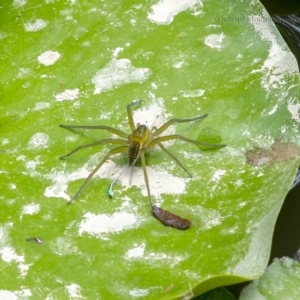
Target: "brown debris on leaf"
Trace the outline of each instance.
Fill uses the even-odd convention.
[[[189,219],[184,219],[166,210],[160,208],[154,205],[152,205],[152,212],[154,216],[166,226],[170,226],[175,228],[177,229],[184,230],[188,228],[191,224],[191,221],[187,220]]]
[[[246,156],[248,164],[252,166],[259,166],[264,164],[273,163],[278,163],[290,160],[290,159],[294,159],[295,157],[300,156],[300,147],[292,144],[290,143],[284,143],[277,141],[275,141],[272,146],[270,151],[268,150],[260,148],[253,150],[247,152]]]

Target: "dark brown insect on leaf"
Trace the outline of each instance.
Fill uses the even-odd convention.
[[[184,230],[188,228],[191,224],[191,221],[187,220],[189,219],[184,219],[166,210],[160,208],[154,205],[152,205],[152,212],[155,217],[162,222],[165,226],[170,226],[179,229]]]
[[[34,241],[38,244],[43,244],[44,243],[42,239],[38,237],[29,237],[31,238],[26,238],[26,241]]]

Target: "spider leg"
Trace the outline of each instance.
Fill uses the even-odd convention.
[[[96,167],[89,175],[81,186],[79,190],[67,204],[70,204],[75,201],[75,200],[80,194],[88,182],[95,174],[100,168],[108,159],[110,156],[119,153],[124,152],[128,150],[128,146],[122,146],[118,147],[109,151],[99,164]]]
[[[187,142],[192,143],[196,145],[198,145],[210,148],[219,148],[226,147],[226,145],[222,144],[216,144],[206,143],[195,140],[190,139],[180,135],[174,134],[175,135],[170,135],[166,136],[158,137],[153,140],[152,143],[155,142],[155,143],[162,142],[175,139],[179,139]]]
[[[88,148],[91,147],[104,143],[121,144],[126,145],[127,143],[127,141],[126,140],[118,139],[104,139],[95,142],[83,145],[80,146],[76,148],[69,153],[65,155],[60,157],[60,159],[64,159],[70,156],[76,152],[82,149]]]
[[[135,129],[135,125],[134,122],[131,108],[132,106],[140,104],[142,102],[140,99],[139,101],[133,102],[127,105],[127,111],[129,124],[132,131],[136,130]]]
[[[124,133],[124,132],[114,128],[107,126],[102,125],[96,126],[77,125],[68,125],[60,124],[59,126],[63,128],[70,129],[78,128],[83,129],[101,129],[106,130],[115,134],[119,136],[127,139],[128,138],[128,134]]]
[[[153,134],[155,136],[157,136],[166,130],[167,128],[175,123],[183,123],[197,121],[203,119],[208,115],[206,114],[204,114],[204,115],[188,119],[181,119],[175,118],[168,121],[156,130]]]
[[[142,166],[143,170],[144,178],[146,185],[147,191],[149,202],[151,209],[152,211],[152,203],[150,190],[148,177],[147,173],[145,160],[144,151],[141,151],[140,155],[141,159]]]
[[[132,165],[130,173],[129,181],[129,185],[131,185],[132,184],[133,174],[134,169],[134,165]]]
[[[180,166],[189,176],[190,177],[192,178],[192,176],[183,165],[179,160],[179,159],[174,156],[162,143],[158,141],[157,143],[160,148]]]
[[[131,165],[129,165],[125,167],[123,171],[121,171],[121,172],[111,183],[108,190],[108,195],[111,199],[113,196],[113,186],[118,179],[122,177],[123,174],[127,171],[130,166]]]

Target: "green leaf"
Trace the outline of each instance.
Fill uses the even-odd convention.
[[[1,43],[0,118],[1,202],[0,246],[1,292],[19,297],[47,298],[128,299],[187,299],[218,287],[257,278],[263,273],[268,261],[274,225],[283,200],[290,187],[299,163],[299,80],[296,62],[260,3],[249,1],[231,3],[227,1],[179,1],[168,7],[168,1],[137,3],[131,2],[67,1],[16,1],[1,4],[0,33]],[[128,171],[114,186],[114,199],[107,198],[107,187],[127,163],[126,155],[116,156],[103,165],[73,205],[67,206],[67,201],[76,193],[86,177],[114,145],[104,145],[82,150],[65,160],[58,159],[80,145],[111,137],[109,133],[99,130],[65,130],[59,124],[82,125],[106,125],[130,133],[125,105],[142,98],[142,104],[134,109],[135,122],[157,126],[172,118],[191,118],[208,113],[202,122],[179,124],[169,128],[169,134],[175,133],[206,142],[227,144],[226,148],[205,151],[183,141],[165,142],[165,146],[177,157],[192,175],[192,180],[164,153],[158,149],[149,152],[146,159],[153,204],[192,221],[192,226],[184,232],[165,226],[151,215],[141,167],[137,164],[130,187]],[[43,244],[25,240],[36,237],[43,239]]]
[[[195,298],[195,300],[236,300],[236,299],[227,289],[223,287],[224,288],[218,288],[210,291],[202,295]]]
[[[262,277],[254,281],[246,287],[243,290],[240,297],[240,300],[248,300],[265,299],[269,300],[276,299],[298,299],[300,291],[299,285],[300,281],[300,264],[292,259],[285,257],[280,259],[276,259],[268,268]]]

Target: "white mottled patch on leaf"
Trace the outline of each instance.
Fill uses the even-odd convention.
[[[221,34],[212,34],[205,37],[204,43],[209,47],[214,49],[221,50],[223,42],[225,36],[222,32]]]
[[[138,82],[136,83],[141,83],[148,79],[151,73],[150,69],[146,68],[136,68],[132,65],[130,60],[125,58],[121,59],[117,59],[113,58],[105,67],[98,71],[91,81],[95,84],[94,94],[98,94],[105,91],[108,91],[123,85]]]
[[[38,19],[33,22],[28,22],[24,24],[25,31],[33,32],[41,30],[47,26],[48,24],[48,22],[44,20],[40,19]]]
[[[62,101],[66,100],[71,101],[78,98],[79,93],[79,89],[77,88],[73,89],[67,89],[64,91],[58,94],[54,95],[57,101]]]
[[[120,53],[125,49],[122,47],[117,47],[117,48],[113,50],[112,55],[115,57],[117,57],[119,53]]]
[[[144,255],[145,247],[145,243],[141,243],[143,244],[136,246],[133,248],[128,250],[125,254],[125,259],[140,258],[142,258]]]
[[[2,40],[8,37],[8,34],[5,32],[1,32],[0,30],[0,40]]]
[[[135,124],[135,125],[140,124],[146,125],[147,127],[151,128],[154,126],[158,128],[159,127],[163,125],[166,121],[165,116],[166,118],[166,113],[164,108],[163,105],[163,101],[159,99],[158,102],[156,102],[152,103],[150,107],[145,107],[142,102],[141,104],[136,106],[136,108],[133,112],[133,116]],[[165,135],[174,133],[174,130],[170,131],[170,130],[175,128],[172,126],[164,132],[164,136]]]
[[[10,185],[9,183],[9,187],[11,190],[15,190],[17,188],[15,184],[11,183]]]
[[[41,110],[47,108],[51,107],[49,106],[51,105],[47,102],[38,102],[34,105],[36,106],[32,109],[37,110]]]
[[[23,214],[32,215],[38,213],[40,210],[40,204],[30,203],[32,204],[30,204],[23,206],[22,213]]]
[[[13,292],[6,290],[0,290],[0,299],[14,300],[18,300],[18,299],[17,295]]]
[[[213,175],[211,180],[215,182],[219,182],[222,176],[226,174],[226,170],[216,170]]]
[[[144,261],[149,263],[150,265],[157,264],[166,265],[169,267],[173,267],[180,263],[181,262],[189,258],[190,254],[186,253],[181,253],[179,254],[174,248],[174,252],[171,251],[167,253],[163,252],[155,252],[153,251],[145,254],[143,258]]]
[[[91,156],[89,161],[84,166],[73,172],[68,174],[64,172],[53,172],[45,177],[52,180],[53,184],[45,189],[44,197],[61,197],[67,200],[71,200],[66,192],[69,181],[73,181],[81,178],[85,180],[100,159],[99,153]],[[172,175],[166,171],[159,168],[155,168],[147,167],[147,170],[150,183],[152,196],[160,197],[163,194],[181,194],[185,193],[186,184],[190,179],[178,177]],[[114,179],[122,168],[122,167],[109,160],[103,165],[93,178],[93,180],[100,180],[97,178],[105,178]],[[132,185],[140,187],[143,196],[147,197],[147,192],[142,168],[136,167],[134,168]],[[120,184],[127,189],[131,186],[129,183],[130,171],[128,170],[119,180],[116,185],[114,190],[115,194],[118,194],[120,190]],[[78,189],[83,182],[83,181],[78,185]]]
[[[68,285],[67,284],[66,289],[69,295],[70,299],[80,299],[84,298],[81,294],[81,287],[77,284],[73,284],[75,283]]]
[[[19,8],[25,5],[27,1],[28,0],[14,0],[12,4],[13,7],[15,8]]]
[[[173,267],[182,261],[186,260],[189,256],[189,254],[180,254],[179,256],[178,252],[170,253],[167,254],[162,252],[156,252],[152,251],[152,252],[145,253],[145,243],[141,243],[140,245],[134,245],[134,247],[130,249],[125,253],[124,258],[127,260],[135,259],[136,260],[142,260],[145,262],[149,263],[149,265],[152,265],[153,263],[158,264],[165,264],[169,266]]]
[[[47,134],[43,133],[35,133],[30,139],[28,142],[27,147],[30,149],[36,148],[39,149],[48,147],[49,140],[49,136]]]
[[[22,290],[11,291],[5,290],[0,290],[0,299],[8,300],[12,300],[27,299],[31,298],[32,294],[30,289],[23,288]]]
[[[183,61],[176,61],[178,62],[174,62],[173,65],[174,68],[178,69],[182,68],[185,64],[185,62]]]
[[[63,256],[73,254],[78,254],[80,251],[76,245],[75,244],[73,239],[67,236],[60,236],[62,237],[58,237],[55,241],[51,241],[50,244],[51,251],[56,254],[60,256]]]
[[[9,144],[9,139],[6,139],[6,138],[2,140],[2,146],[7,145],[5,144]]]
[[[144,297],[148,295],[149,294],[149,290],[145,289],[134,289],[129,291],[130,296],[135,297]]]
[[[38,56],[38,62],[43,65],[48,66],[52,65],[58,60],[61,55],[56,51],[46,51],[44,52]]]
[[[3,261],[9,263],[13,261],[19,262],[23,262],[24,261],[24,257],[16,254],[15,250],[10,247],[3,247],[0,251],[1,256]]]
[[[19,68],[17,76],[17,78],[22,78],[20,79],[28,77],[33,76],[33,72],[34,73],[30,68],[26,68],[20,67],[22,68]]]
[[[13,248],[9,246],[6,246],[0,249],[0,254],[3,261],[9,264],[12,263],[16,263],[19,270],[21,276],[26,276],[29,269],[30,265],[24,264],[25,260],[24,256],[20,255],[17,254]]]
[[[272,115],[276,112],[278,108],[278,104],[276,104],[268,113],[268,115]]]
[[[272,88],[280,88],[280,86],[286,84],[285,75],[294,72],[298,72],[297,68],[297,64],[295,58],[291,52],[278,43],[278,38],[275,34],[274,30],[270,27],[273,26],[272,22],[260,22],[254,21],[262,18],[269,19],[269,16],[265,10],[262,16],[254,15],[249,16],[249,20],[252,20],[251,24],[252,24],[256,32],[260,35],[261,39],[266,41],[269,45],[268,56],[260,69],[253,70],[251,73],[262,73],[263,75],[261,79],[261,85],[265,90],[269,92]]]
[[[91,213],[86,213],[84,216],[84,220],[82,220],[79,226],[79,235],[86,233],[93,235],[105,240],[109,239],[108,234],[113,233],[117,233],[127,229],[134,228],[138,226],[140,222],[139,217],[135,214],[130,213],[126,212],[117,212],[111,215],[105,214],[98,214],[98,215]]]
[[[148,19],[152,22],[157,24],[158,25],[167,25],[174,21],[175,16],[184,11],[188,9],[193,9],[198,8],[197,11],[196,15],[200,13],[201,13],[198,9],[203,7],[201,6],[203,6],[201,1],[197,0],[161,0],[155,4],[151,7],[152,11],[148,14]]]
[[[66,190],[68,186],[68,182],[72,180],[75,180],[74,174],[66,174],[63,172],[56,172],[55,171],[45,176],[53,181],[53,184],[49,186],[45,189],[44,196],[47,197],[59,197],[63,198],[67,200],[71,200],[68,194],[66,194]],[[77,171],[80,172],[80,171],[81,170]],[[84,175],[85,174],[81,175],[84,176]],[[88,176],[88,175],[89,174],[85,175]]]
[[[187,207],[187,210],[191,210],[193,212],[194,218],[193,218],[195,221],[198,227],[202,230],[207,230],[214,227],[221,225],[224,219],[224,218],[220,212],[216,209],[209,209],[204,207],[200,205],[195,205]],[[201,216],[200,220],[199,216]]]
[[[292,119],[298,123],[300,123],[300,103],[297,103],[296,100],[293,104],[293,102],[289,102],[288,105],[288,110],[290,113],[292,117]]]
[[[181,92],[183,96],[183,97],[188,98],[199,97],[204,95],[205,91],[206,90],[200,89],[197,89],[193,90],[189,90],[181,91]]]

